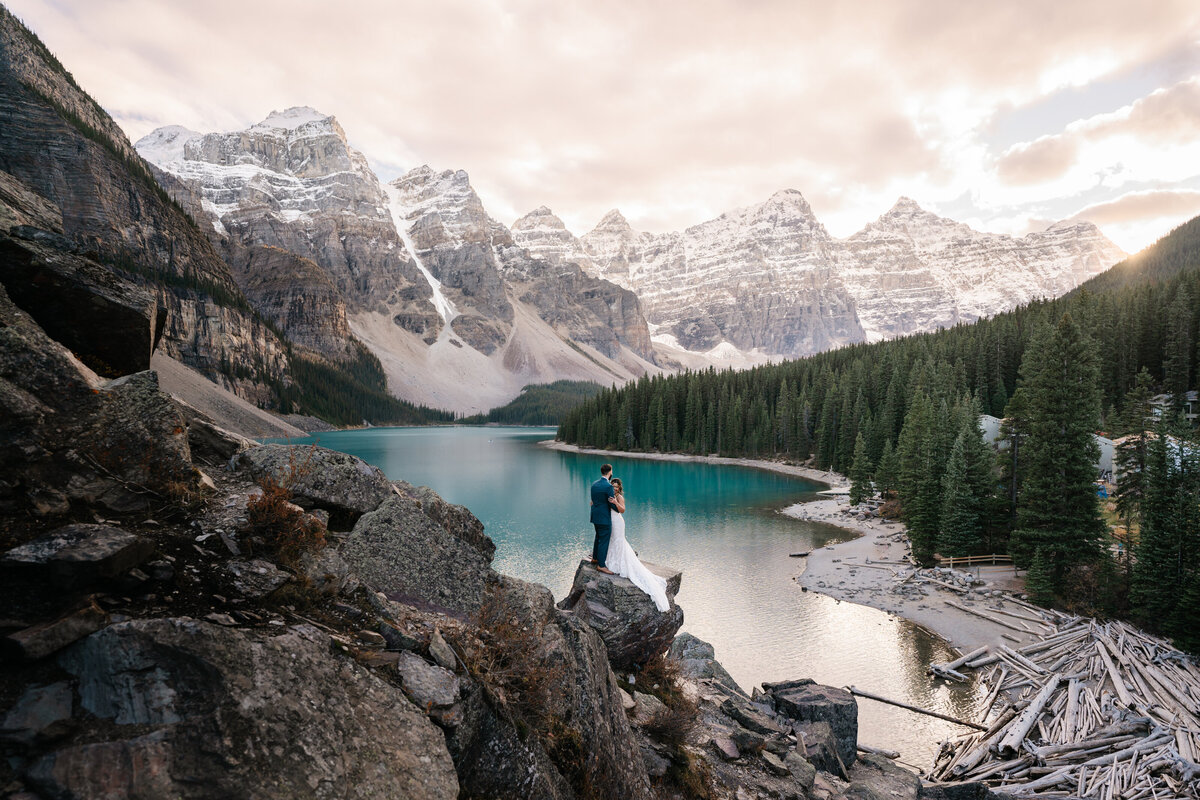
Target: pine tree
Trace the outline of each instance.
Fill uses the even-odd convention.
[[[1145,493],[1141,505],[1141,525],[1131,583],[1131,600],[1134,612],[1148,627],[1158,631],[1173,614],[1180,585],[1179,562],[1179,504],[1180,474],[1176,461],[1176,454],[1166,423],[1160,423],[1149,446],[1145,468]]]
[[[849,500],[852,505],[857,505],[874,494],[871,480],[872,466],[867,454],[865,440],[861,431],[857,435],[853,452],[853,460],[850,475],[851,483],[849,493]]]
[[[1140,522],[1142,504],[1146,489],[1146,471],[1150,437],[1147,432],[1154,423],[1153,408],[1151,404],[1151,377],[1144,367],[1138,374],[1134,388],[1126,395],[1124,408],[1119,421],[1121,431],[1125,434],[1124,440],[1117,446],[1114,456],[1114,469],[1116,484],[1115,502],[1118,513],[1129,529]]]
[[[1099,452],[1093,433],[1099,418],[1099,397],[1096,359],[1090,342],[1068,312],[1054,327],[1046,327],[1034,335],[1021,366],[1021,377],[1029,412],[1029,432],[1025,450],[1027,458],[1016,531],[1013,537],[1013,554],[1018,563],[1029,564],[1033,553],[1040,551],[1054,591],[1061,591],[1068,568],[1096,560],[1101,555],[1106,528],[1100,516],[1094,482]]]
[[[1056,591],[1056,587],[1051,560],[1044,549],[1038,548],[1033,555],[1026,576],[1025,585],[1026,591],[1032,601],[1039,605],[1048,606],[1053,602]]]
[[[898,483],[898,477],[900,469],[898,451],[894,449],[890,440],[885,443],[875,474],[875,481],[876,489],[885,500],[896,491]]]
[[[938,547],[943,556],[968,556],[977,546],[981,531],[981,507],[980,498],[976,496],[968,474],[967,457],[967,430],[962,430],[954,442],[942,481],[942,503],[939,528]]]
[[[928,396],[922,393],[915,397],[906,416],[899,443],[899,493],[903,516],[911,543],[914,557],[921,564],[932,564],[936,546],[941,507],[941,472],[937,458],[937,435],[933,405]]]

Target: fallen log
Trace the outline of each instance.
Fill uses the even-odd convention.
[[[934,717],[982,731],[988,730],[986,726],[963,720],[947,715],[925,709],[905,703],[887,698],[849,686],[845,688],[853,695],[869,699],[903,708],[918,713]]]
[[[1054,674],[1047,682],[1038,694],[1022,712],[1012,724],[1008,731],[998,744],[997,749],[1001,756],[1014,754],[1021,750],[1023,741],[1040,716],[1042,711],[1063,677],[1059,674]]]

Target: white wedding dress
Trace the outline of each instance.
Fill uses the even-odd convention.
[[[670,605],[666,593],[666,580],[651,571],[641,563],[636,554],[625,538],[625,522],[622,514],[613,509],[611,513],[612,526],[605,566],[622,577],[629,579],[632,583],[651,597],[660,613],[669,610]]]

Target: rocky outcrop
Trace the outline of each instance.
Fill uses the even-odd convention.
[[[160,310],[155,297],[96,263],[68,252],[69,245],[57,235],[24,228],[33,239],[14,239],[0,234],[0,279],[13,302],[29,314],[52,337],[63,343],[88,366],[100,375],[112,378],[149,369],[151,355],[157,345],[165,324],[165,309]],[[59,246],[48,246],[51,240]]]
[[[29,510],[39,514],[64,514],[76,503],[97,504],[117,511],[144,508],[152,501],[195,483],[185,427],[180,413],[168,397],[159,392],[154,372],[142,372],[105,382],[49,337],[0,290],[0,433],[5,444],[0,450],[0,508],[7,513]]]
[[[99,791],[116,796],[192,796],[195,786],[205,786],[205,796],[298,797],[458,797],[458,783],[441,734],[399,690],[364,668],[330,654],[330,636],[307,624],[272,632],[233,629],[185,618],[132,620],[110,626],[64,652],[58,662],[78,681],[77,696],[80,710],[115,724],[116,737],[102,743],[67,746],[41,758],[28,769],[27,780],[47,796],[96,796]]]
[[[683,622],[683,610],[673,602],[681,583],[682,572],[647,563],[649,569],[667,580],[667,595],[671,605],[667,612],[659,612],[648,595],[625,578],[599,572],[593,564],[584,560],[577,568],[570,592],[557,606],[598,632],[605,643],[610,663],[618,670],[635,670],[667,651]]]
[[[236,466],[247,471],[255,480],[269,478],[278,485],[287,487],[298,504],[307,509],[318,508],[352,521],[363,514],[373,511],[395,492],[383,471],[351,455],[315,446],[307,447],[267,444],[237,454]]]
[[[858,734],[858,723],[857,704],[853,696],[844,689],[820,685],[809,679],[785,682],[764,684],[766,695],[774,709],[780,714],[801,723],[823,723],[828,725],[834,737],[838,754],[844,766],[849,767],[855,759]]]

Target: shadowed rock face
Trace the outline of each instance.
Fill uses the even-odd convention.
[[[769,684],[763,685],[777,713],[803,723],[824,723],[829,725],[836,743],[837,753],[846,767],[850,767],[856,756],[858,725],[857,702],[847,690],[817,684],[809,679]]]
[[[295,502],[306,508],[322,508],[334,513],[356,518],[379,507],[382,502],[393,494],[392,486],[382,471],[354,456],[325,448],[266,444],[238,454],[236,463],[257,480],[269,477],[277,484],[291,489]]]
[[[136,725],[143,735],[102,744],[70,747],[44,757],[29,769],[29,781],[49,796],[96,796],[104,790],[131,797],[193,796],[193,786],[206,786],[206,796],[236,796],[275,797],[458,797],[458,783],[440,731],[398,689],[363,668],[332,655],[328,635],[310,626],[298,626],[275,633],[226,628],[186,618],[129,621],[111,626],[74,645],[60,656],[60,665],[78,679],[78,702],[85,711],[120,725]]]
[[[570,592],[557,606],[598,632],[607,647],[609,660],[615,670],[629,671],[638,669],[653,658],[667,651],[683,622],[683,611],[673,600],[680,587],[682,572],[650,564],[645,565],[667,581],[667,595],[671,605],[667,612],[659,612],[649,596],[626,579],[600,573],[593,564],[584,561],[577,569]]]
[[[14,303],[30,314],[47,333],[70,348],[74,354],[98,374],[112,378],[149,369],[151,354],[157,345],[165,323],[165,309],[160,310],[154,296],[96,263],[64,251],[62,237],[41,235],[31,229],[25,229],[35,236],[58,242],[57,248],[32,240],[19,240],[0,235],[0,278]]]
[[[106,383],[47,335],[0,290],[0,442],[0,508],[10,513],[28,509],[38,514],[64,514],[75,503],[99,504],[116,511],[144,507],[156,496],[167,496],[171,482],[189,487],[195,480],[184,421],[177,407],[158,388],[156,374],[147,370]]]

